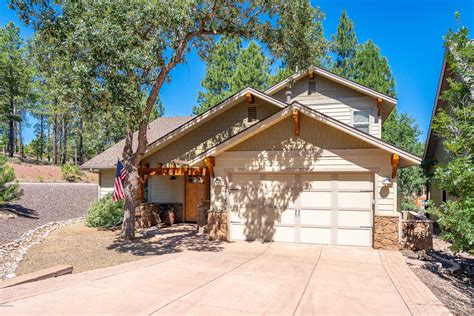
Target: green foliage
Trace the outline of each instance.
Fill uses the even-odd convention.
[[[123,209],[124,205],[123,200],[116,202],[113,201],[112,194],[108,194],[99,200],[94,202],[88,210],[86,215],[85,222],[87,226],[92,227],[115,227],[121,224],[123,215]]]
[[[15,180],[15,174],[13,169],[7,165],[7,157],[3,155],[0,155],[0,205],[9,202],[13,201],[21,196],[22,192],[19,186],[18,181]]]
[[[80,181],[83,174],[79,167],[76,165],[74,165],[66,163],[67,164],[62,165],[61,168],[63,179],[69,182],[76,182]]]
[[[295,0],[293,1],[284,1],[280,13],[279,17],[276,22],[277,28],[274,32],[267,36],[271,38],[267,41],[269,49],[273,56],[281,61],[282,67],[292,73],[296,71],[305,69],[312,65],[319,66],[325,63],[327,59],[328,42],[324,37],[323,24],[324,15],[319,7],[313,7],[310,1],[306,0]]]
[[[355,27],[353,21],[348,16],[345,10],[343,10],[339,22],[336,35],[332,35],[331,51],[336,55],[336,60],[330,69],[335,73],[346,78],[353,78],[353,57],[355,56],[358,43],[355,31]]]
[[[224,37],[208,55],[208,61],[206,69],[206,76],[202,82],[202,86],[207,90],[204,92],[199,92],[198,99],[199,105],[193,108],[193,113],[197,115],[218,103],[234,93],[246,87],[250,87],[258,89],[263,89],[268,85],[269,75],[269,60],[265,55],[262,49],[255,41],[251,41],[247,48],[242,48],[240,39],[228,38]]]
[[[387,142],[416,155],[421,156],[423,151],[423,145],[419,140],[421,132],[414,119],[406,113],[398,113],[395,109],[386,120],[382,128],[382,139]],[[413,195],[419,193],[422,189],[426,182],[426,177],[424,176],[423,169],[419,166],[415,166],[411,167],[398,169],[398,190],[403,196],[409,199],[413,199]],[[411,210],[406,208],[411,206],[409,203],[402,204],[402,210]]]
[[[470,90],[474,85],[474,44],[469,38],[469,30],[461,26],[457,32],[449,31],[445,39],[447,64],[452,75],[448,80],[449,88],[442,93],[443,107],[435,115],[432,126],[433,131],[443,142],[444,150],[450,155],[450,161],[445,164],[435,165],[434,180],[438,188],[447,192],[450,199],[438,207],[433,205],[430,211],[439,218],[439,223],[443,230],[442,235],[447,241],[451,242],[453,251],[472,251],[474,242],[474,114],[473,97]]]
[[[392,96],[396,96],[395,89],[395,83],[387,58],[381,55],[380,48],[374,44],[370,39],[359,47],[358,47],[353,60],[353,78],[356,82],[382,93]]]

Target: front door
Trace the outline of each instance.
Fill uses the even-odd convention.
[[[186,176],[185,193],[185,221],[190,222],[196,222],[198,214],[198,207],[202,200],[209,200],[209,176]]]

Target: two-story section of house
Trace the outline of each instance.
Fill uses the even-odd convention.
[[[396,100],[388,96],[316,67],[310,67],[263,91],[246,88],[220,103],[199,116],[150,136],[147,149],[140,172],[146,198],[148,202],[178,204],[183,209],[182,220],[195,221],[197,217],[197,207],[203,199],[209,201],[209,212],[222,228],[228,240],[255,240],[345,245],[373,246],[377,248],[398,248],[399,236],[399,213],[397,209],[397,169],[419,164],[421,159],[381,140],[382,124],[396,105]],[[115,156],[123,147],[120,143],[86,163],[83,167],[100,172],[100,194],[111,191]]]

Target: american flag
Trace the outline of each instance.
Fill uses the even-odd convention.
[[[125,198],[123,186],[123,179],[124,181],[126,175],[126,171],[125,169],[120,161],[118,161],[116,170],[116,174],[114,184],[113,200],[116,202]]]

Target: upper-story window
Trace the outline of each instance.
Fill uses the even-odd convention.
[[[308,81],[308,95],[311,95],[316,93],[316,81],[312,80],[313,81]]]
[[[354,111],[353,114],[353,126],[361,131],[366,132],[364,133],[369,133],[369,122],[370,124],[369,117],[369,111],[367,110],[362,110],[360,111]]]

